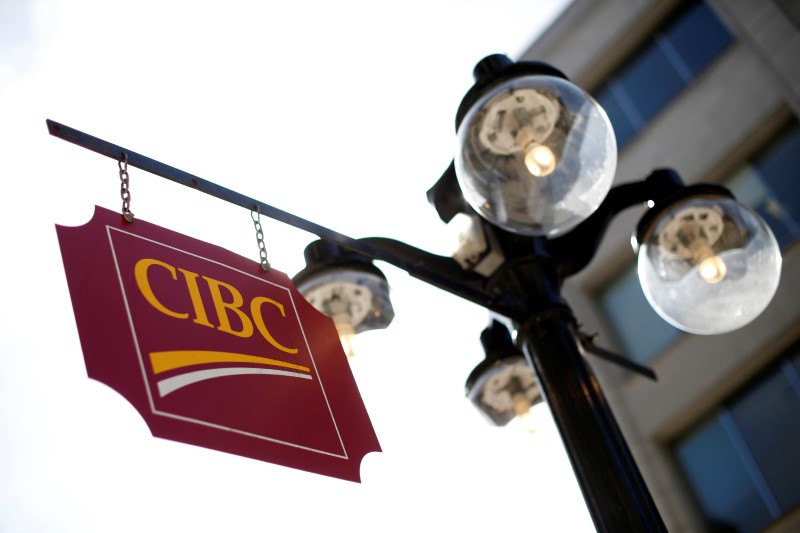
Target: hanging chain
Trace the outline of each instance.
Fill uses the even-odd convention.
[[[257,241],[259,249],[260,263],[263,271],[268,272],[271,267],[267,259],[267,253],[264,241],[264,235],[260,220],[260,209],[257,204],[255,210],[251,210],[251,217],[253,221],[256,232]]]
[[[134,215],[130,209],[130,205],[131,197],[129,187],[129,177],[127,168],[128,164],[128,156],[124,152],[118,162],[120,181],[120,194],[122,201],[122,214],[125,220],[131,224],[134,220]]]

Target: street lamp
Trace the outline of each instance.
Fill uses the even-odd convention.
[[[537,63],[512,63],[504,56],[489,56],[476,67],[476,84],[461,103],[456,122],[459,146],[455,159],[455,173],[465,198],[475,211],[495,225],[522,235],[554,237],[566,233],[596,210],[610,189],[616,166],[616,142],[611,125],[604,111],[588,94],[568,81],[560,72]]]
[[[755,319],[768,305],[777,289],[781,265],[779,245],[763,219],[751,209],[735,201],[729,192],[721,188],[708,185],[697,185],[683,189],[648,212],[640,223],[633,243],[638,252],[638,273],[645,296],[660,316],[678,328],[697,334],[716,334],[738,329]]]
[[[466,382],[466,395],[475,406],[493,425],[503,426],[518,417],[529,430],[536,429],[527,421],[531,418],[530,409],[543,401],[534,373],[521,352],[513,343],[508,328],[495,319],[481,334],[480,339],[487,356],[470,374]]]
[[[303,253],[308,267],[293,277],[293,283],[303,295],[316,309],[332,318],[342,343],[345,353],[350,357],[355,355],[353,340],[356,334],[366,331],[386,328],[394,318],[394,313],[389,296],[389,290],[385,275],[364,256],[338,247],[328,241],[318,240],[308,245]]]
[[[488,356],[467,379],[467,396],[484,400],[481,409],[520,410],[542,395],[550,408],[598,532],[662,531],[666,529],[603,393],[584,357],[587,352],[654,378],[652,371],[595,345],[593,337],[580,330],[574,314],[561,295],[562,283],[591,262],[613,217],[631,206],[648,205],[633,239],[643,291],[657,312],[671,324],[693,333],[710,334],[726,332],[749,323],[769,304],[779,282],[781,258],[775,237],[756,213],[737,202],[723,186],[685,185],[673,170],[657,169],[640,181],[612,186],[616,156],[612,129],[604,112],[590,96],[567,81],[559,70],[539,62],[513,62],[503,55],[491,55],[475,67],[476,82],[463,99],[455,119],[461,150],[427,195],[443,222],[463,222],[457,251],[451,257],[439,256],[393,239],[378,237],[354,239],[193,175],[53,121],[47,121],[49,133],[117,160],[124,153],[128,164],[320,236],[305,249],[306,267],[293,278],[298,288],[316,308],[332,317],[341,335],[388,327],[393,317],[386,279],[372,261],[382,260],[427,283],[479,305],[508,322],[508,327],[494,321],[482,338]],[[519,351],[536,374],[536,389],[519,367]]]
[[[666,529],[599,385],[583,357],[588,351],[635,369],[636,365],[594,346],[592,338],[579,330],[574,314],[560,294],[563,281],[583,269],[593,257],[611,220],[625,208],[645,204],[651,207],[639,225],[634,240],[642,286],[649,301],[662,317],[677,327],[695,333],[720,333],[746,325],[766,307],[777,287],[781,260],[777,241],[757,214],[737,202],[725,188],[708,185],[684,186],[676,172],[659,168],[641,181],[612,186],[616,163],[616,148],[611,124],[600,106],[554,67],[538,62],[513,62],[503,55],[491,55],[475,67],[475,82],[457,110],[456,125],[460,149],[450,166],[427,194],[444,223],[460,218],[469,222],[454,257],[441,257],[388,238],[343,239],[335,235],[324,236],[326,254],[307,254],[307,267],[295,277],[299,289],[325,313],[324,301],[303,285],[312,273],[325,279],[329,296],[353,281],[342,275],[352,266],[376,275],[372,259],[388,261],[426,282],[478,304],[510,320],[517,344],[498,353],[487,348],[487,358],[468,379],[468,396],[474,401],[489,398],[477,407],[501,424],[511,411],[494,400],[503,395],[532,403],[540,392],[548,402],[598,531],[662,531]],[[536,394],[525,388],[511,361],[521,351],[538,379]],[[487,331],[502,341],[502,325],[493,323]],[[481,395],[488,383],[497,394]],[[492,411],[492,403],[506,410],[504,415]],[[341,322],[353,314],[333,314]]]

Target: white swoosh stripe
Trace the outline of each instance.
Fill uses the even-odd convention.
[[[311,375],[283,370],[254,368],[249,367],[233,368],[225,368],[201,370],[183,374],[162,380],[157,383],[160,396],[161,398],[172,392],[188,385],[209,379],[235,375],[260,374],[266,374],[300,378],[305,379],[311,379]]]

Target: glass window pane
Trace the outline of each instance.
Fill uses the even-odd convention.
[[[677,95],[687,84],[725,50],[732,41],[732,36],[715,14],[704,2],[695,1],[679,14],[669,25],[655,33],[654,37],[644,42],[641,50],[629,61],[608,78],[607,82],[600,90],[598,100],[606,109],[617,134],[618,148],[622,146]],[[608,88],[613,86],[622,88],[616,95]]]
[[[795,223],[800,222],[800,179],[798,179],[798,169],[800,169],[800,127],[795,126],[761,156],[756,165],[761,172],[763,177],[774,196],[780,200],[781,205]]]
[[[616,139],[617,147],[620,150],[636,132],[636,130],[622,108],[620,104],[609,89],[607,88],[597,95],[596,99],[601,106],[606,112],[612,124]]]
[[[797,178],[797,170],[800,166],[800,127],[796,124],[761,155],[733,175],[726,183],[739,200],[755,209],[770,226],[781,246],[785,247],[800,236],[800,182]]]
[[[694,490],[712,531],[737,531],[745,533],[758,531],[772,520],[770,513],[760,496],[738,455],[735,447],[719,418],[714,417],[677,445],[676,456]]]
[[[703,2],[699,2],[690,8],[671,25],[665,31],[665,35],[692,74],[696,76],[727,48],[732,40],[731,34],[708,5]]]
[[[642,364],[652,359],[665,349],[683,333],[667,323],[654,311],[645,297],[640,284],[635,266],[630,268],[601,295],[601,304],[614,329],[627,357]]]
[[[661,49],[655,45],[651,45],[639,55],[629,67],[619,76],[618,81],[630,97],[631,101],[642,118],[646,122],[662,109],[685,85],[678,72]]]
[[[783,371],[780,368],[736,401],[731,410],[734,419],[760,471],[780,509],[785,511],[800,502],[800,397]]]
[[[738,200],[756,210],[759,214],[769,225],[781,247],[785,247],[792,242],[798,233],[797,225],[778,199],[771,194],[760,172],[752,165],[746,165],[731,177],[726,184]]]

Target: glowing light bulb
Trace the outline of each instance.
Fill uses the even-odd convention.
[[[532,409],[534,404],[524,393],[516,393],[513,398],[515,415],[522,428],[529,433],[533,433],[539,429],[539,423],[537,417],[533,416]]]
[[[339,322],[335,321],[335,325],[342,345],[343,350],[348,357],[354,357],[356,354],[354,343],[356,335],[354,327],[348,322]]]
[[[519,422],[523,429],[529,433],[535,433],[539,428],[539,423],[535,416],[529,411],[524,412],[524,413],[517,415]]]
[[[538,177],[546,176],[552,173],[556,167],[557,161],[554,153],[549,147],[542,145],[537,145],[527,152],[524,159],[526,167],[531,174]]]
[[[724,279],[727,273],[727,266],[723,259],[714,253],[705,238],[697,236],[691,244],[689,248],[696,264],[698,265],[698,272],[701,278],[706,282],[710,284],[714,284],[718,283]]]
[[[723,280],[727,273],[727,266],[722,258],[716,255],[713,255],[702,260],[699,265],[698,271],[703,280],[711,284],[717,283]]]
[[[538,421],[531,411],[532,405],[531,401],[523,394],[518,393],[514,397],[514,412],[521,427],[529,433],[535,432],[539,427]]]

